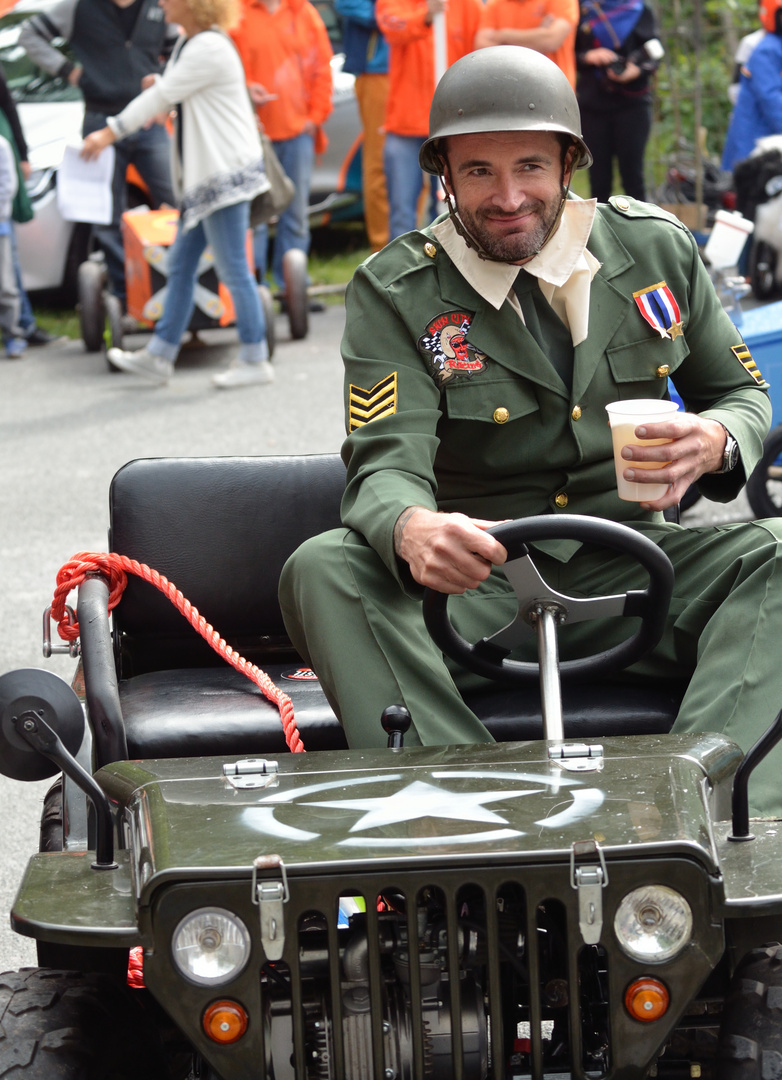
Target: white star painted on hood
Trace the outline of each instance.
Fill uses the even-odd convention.
[[[486,808],[484,804],[541,793],[542,788],[519,791],[505,791],[451,792],[422,781],[416,781],[387,797],[314,802],[307,805],[339,809],[351,809],[365,813],[351,828],[352,832],[425,818],[443,818],[462,822],[467,821],[496,824],[508,824],[507,819]]]

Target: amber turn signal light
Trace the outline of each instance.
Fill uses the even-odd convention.
[[[248,1023],[248,1015],[244,1008],[238,1002],[227,1000],[221,1000],[214,1003],[207,1008],[203,1016],[202,1025],[207,1036],[217,1043],[225,1045],[238,1041],[246,1031]]]
[[[625,1005],[628,1012],[635,1019],[644,1022],[655,1021],[665,1014],[669,1005],[669,993],[664,984],[655,978],[645,977],[633,981],[626,990],[625,997]]]

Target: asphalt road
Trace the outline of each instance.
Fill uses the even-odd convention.
[[[106,551],[108,492],[111,477],[124,463],[139,456],[258,455],[336,451],[342,440],[342,373],[339,348],[345,309],[336,305],[310,317],[310,334],[304,341],[290,342],[286,320],[277,317],[276,381],[271,385],[227,392],[212,389],[208,377],[230,358],[236,337],[232,330],[204,333],[209,345],[183,349],[174,380],[168,388],[149,388],[128,375],[108,373],[102,354],[86,354],[78,341],[31,350],[23,361],[0,360],[0,612],[0,673],[23,667],[45,667],[70,680],[76,662],[63,655],[44,662],[41,650],[41,615],[52,597],[57,571],[76,551]],[[7,917],[28,856],[37,849],[40,802],[50,781],[26,785],[0,778],[0,971],[36,963],[34,943],[11,932]],[[751,516],[743,498],[724,508],[701,502],[686,516],[693,523],[740,520]]]

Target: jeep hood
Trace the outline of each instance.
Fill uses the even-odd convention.
[[[409,865],[411,858],[424,857],[430,865],[479,864],[490,858],[511,863],[567,860],[575,842],[597,838],[607,859],[629,854],[643,843],[644,853],[695,857],[712,874],[719,864],[709,820],[714,818],[713,789],[725,790],[741,756],[737,747],[719,735],[606,739],[595,771],[571,771],[549,760],[546,742],[536,742],[469,747],[420,748],[285,755],[264,766],[257,762],[238,783],[223,771],[237,768],[236,759],[201,758],[114,763],[96,774],[101,787],[123,808],[131,842],[134,891],[143,906],[156,886],[171,881],[245,876],[258,854],[279,854],[290,874],[348,872]]]

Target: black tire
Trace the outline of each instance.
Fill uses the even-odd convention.
[[[62,851],[64,835],[63,822],[63,779],[60,775],[45,795],[41,816],[39,840],[39,852],[45,852]]]
[[[103,347],[108,370],[113,373],[121,372],[119,368],[115,367],[108,358],[108,349],[113,348],[122,349],[123,345],[122,305],[118,298],[110,293],[106,292],[103,299],[105,308],[103,342]]]
[[[762,241],[755,241],[752,245],[750,250],[748,271],[753,293],[759,299],[770,299],[777,292],[776,272],[778,256],[776,250],[770,245]]]
[[[266,337],[270,360],[273,355],[276,345],[275,309],[272,295],[270,289],[264,284],[258,285],[258,292],[264,315],[266,330]]]
[[[309,302],[307,286],[307,255],[298,249],[290,249],[283,256],[282,267],[285,290],[285,303],[290,324],[291,336],[295,341],[307,337],[309,320]]]
[[[730,984],[722,1016],[716,1080],[764,1080],[779,1075],[779,1068],[782,1061],[782,945],[771,943],[748,953],[739,963]]]
[[[17,1080],[165,1080],[166,1071],[163,1052],[154,1020],[154,1009],[144,991],[131,991],[119,980],[102,975],[37,968],[0,974],[0,1028],[5,1036],[0,1042],[0,1077]]]
[[[86,351],[96,352],[102,349],[105,318],[104,294],[105,272],[102,263],[92,260],[87,260],[79,266],[77,283],[78,293],[78,304],[81,332]]]
[[[75,307],[78,302],[78,289],[77,285],[79,266],[88,259],[92,246],[92,226],[84,223],[77,223],[72,232],[67,254],[62,285],[59,291],[59,300],[63,307]]]
[[[782,454],[782,424],[772,430],[765,440],[763,454],[758,464],[747,482],[746,490],[749,503],[756,518],[764,518],[782,516],[782,468],[776,463]]]

